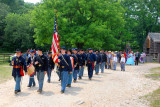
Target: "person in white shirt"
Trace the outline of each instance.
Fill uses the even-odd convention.
[[[111,69],[113,69],[113,62],[114,52],[112,52],[111,61]]]
[[[115,54],[114,53],[113,62],[113,70],[116,70],[117,59],[117,55]]]
[[[121,71],[125,71],[125,58],[123,53],[121,56],[121,62],[120,60],[121,66]]]

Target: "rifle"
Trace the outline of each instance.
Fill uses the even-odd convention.
[[[39,56],[38,54],[37,59],[38,57],[38,61],[42,66],[44,64],[42,60]]]

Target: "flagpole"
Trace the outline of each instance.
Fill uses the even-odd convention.
[[[56,30],[58,34],[58,26],[57,21],[56,20],[56,23]],[[57,20],[57,13],[57,9],[55,9],[56,17],[56,19]],[[58,49],[58,53],[60,53],[60,47]],[[60,46],[60,44],[58,45]],[[59,36],[60,36],[60,35],[59,34]]]
[[[57,20],[57,9],[55,9],[56,17]],[[56,29],[58,33],[58,25],[56,20],[57,28]]]

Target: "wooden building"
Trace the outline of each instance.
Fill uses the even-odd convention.
[[[146,54],[146,61],[149,62],[157,61],[160,62],[160,33],[149,33],[144,43],[143,48],[143,52],[147,53]]]

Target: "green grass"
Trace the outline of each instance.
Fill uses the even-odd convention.
[[[160,63],[156,61],[152,61],[154,62],[146,62],[143,64],[154,63]]]
[[[148,78],[151,78],[155,80],[160,80],[160,67],[156,67],[158,68],[154,68],[150,69],[150,74],[144,75]]]
[[[12,75],[11,77],[12,73],[12,67],[8,65],[10,64],[8,63],[1,63],[0,66],[0,83],[4,83],[6,81],[13,78],[12,77]]]
[[[150,107],[160,107],[160,89],[158,89],[149,94],[143,97],[145,99],[150,102]]]
[[[153,107],[160,107],[160,88],[147,95],[142,97],[143,98],[150,102],[150,106]],[[160,67],[156,67],[158,68],[154,68],[150,69],[150,74],[144,75],[148,78],[150,78],[156,80],[160,80]]]

